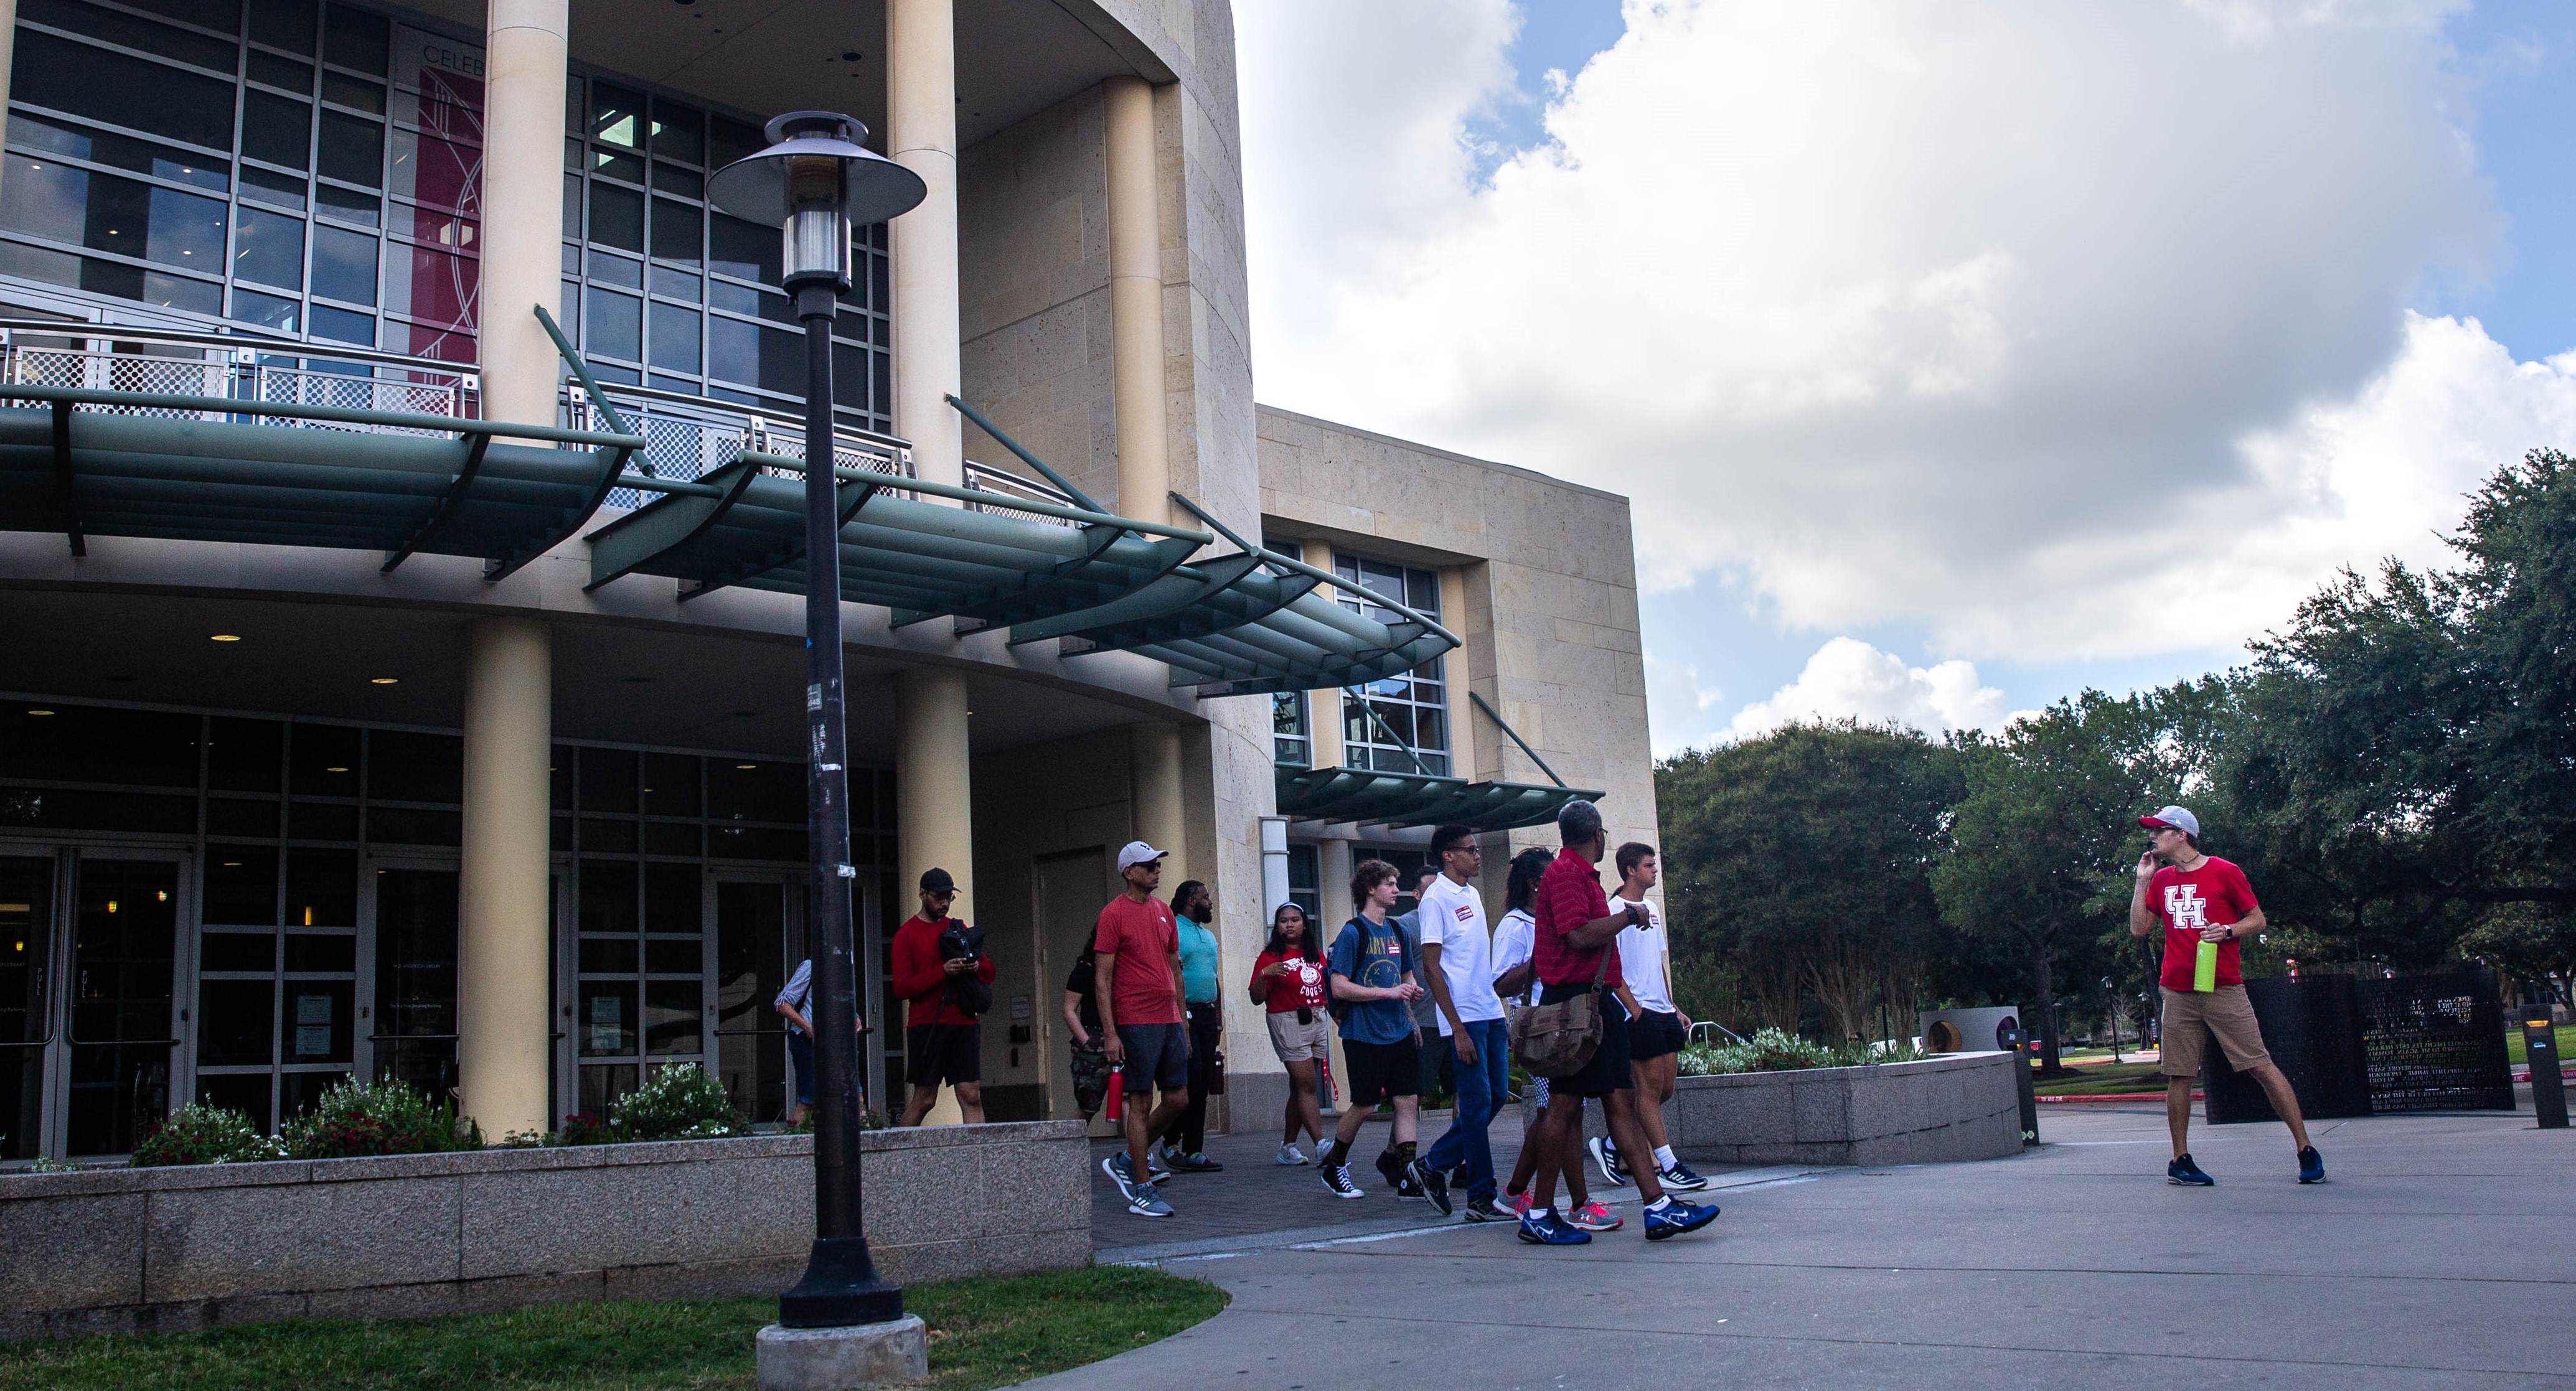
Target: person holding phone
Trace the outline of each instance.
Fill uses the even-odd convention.
[[[1311,1160],[1297,1145],[1301,1136],[1312,1135],[1320,1155],[1324,1142],[1318,1097],[1318,1073],[1328,1057],[1326,970],[1323,954],[1302,907],[1290,901],[1274,909],[1273,928],[1261,954],[1256,958],[1247,992],[1254,1003],[1265,1005],[1268,1033],[1292,1083],[1283,1118],[1283,1140],[1275,1162],[1283,1166],[1303,1166]]]
[[[955,1088],[962,1124],[982,1124],[985,1118],[980,1094],[981,1040],[980,1019],[963,1003],[958,985],[970,980],[988,987],[996,976],[996,964],[979,950],[957,955],[942,951],[942,938],[965,926],[948,916],[958,893],[951,874],[935,866],[925,871],[919,882],[920,911],[900,925],[890,946],[892,989],[906,1001],[906,1081],[911,1089],[900,1124],[920,1126],[936,1101],[942,1081]]]
[[[2290,1131],[2297,1149],[2299,1183],[2324,1182],[2324,1161],[2310,1142],[2294,1090],[2269,1057],[2241,975],[2241,941],[2261,931],[2267,921],[2240,866],[2200,850],[2200,822],[2188,809],[2171,804],[2137,821],[2149,834],[2149,850],[2138,859],[2129,917],[2132,936],[2143,937],[2163,926],[2161,1070],[2167,1080],[2167,1112],[2172,1151],[2167,1181],[2178,1186],[2211,1186],[2215,1180],[2200,1169],[2187,1149],[2191,1088],[2200,1067],[2206,1036],[2215,1035],[2232,1068],[2253,1075]],[[2197,966],[2205,943],[2213,945],[2214,969],[2203,980]]]

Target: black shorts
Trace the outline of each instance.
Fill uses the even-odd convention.
[[[979,1022],[963,1024],[936,1023],[906,1028],[906,1083],[915,1088],[932,1088],[942,1084],[981,1084],[981,1039]]]
[[[1414,1035],[1408,1034],[1394,1043],[1372,1043],[1344,1038],[1343,1045],[1348,1074],[1348,1105],[1373,1108],[1380,1100],[1419,1095],[1420,1050]]]
[[[1642,1062],[1677,1053],[1687,1044],[1686,1035],[1677,1013],[1648,1009],[1631,1022],[1629,1032],[1632,1062]]]
[[[1604,1033],[1592,1060],[1578,1073],[1550,1081],[1550,1094],[1588,1098],[1604,1098],[1618,1090],[1632,1090],[1630,1026],[1616,995],[1604,989],[1600,997]],[[1589,980],[1542,987],[1540,1004],[1552,1004],[1592,989]]]

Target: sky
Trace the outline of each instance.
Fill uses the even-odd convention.
[[[1616,490],[1633,499],[1651,721],[1658,755],[1818,716],[1987,729],[2089,687],[2122,693],[2230,667],[2342,567],[2443,563],[2469,491],[2528,448],[2576,444],[2576,8],[2540,0],[2178,0],[2110,6],[1901,0],[1236,0],[1256,393],[1263,402]]]

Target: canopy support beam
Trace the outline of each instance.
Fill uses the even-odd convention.
[[[1529,744],[1524,738],[1517,733],[1482,696],[1471,690],[1468,693],[1473,704],[1487,715],[1531,760],[1544,773],[1559,787],[1568,786],[1564,781]]]
[[[467,495],[482,467],[492,436],[486,432],[470,436],[465,459],[456,479],[431,512],[398,549],[390,553],[380,569],[380,574],[390,573],[416,552],[421,545],[434,534]]]
[[[86,547],[75,481],[76,473],[71,449],[70,426],[73,404],[70,399],[58,398],[52,402],[52,442],[57,482],[60,495],[64,528],[72,555],[77,559],[86,557]]]

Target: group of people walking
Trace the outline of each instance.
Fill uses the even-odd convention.
[[[1597,807],[1577,800],[1559,815],[1560,851],[1526,850],[1510,866],[1503,922],[1491,927],[1479,887],[1484,855],[1476,832],[1462,825],[1437,828],[1412,913],[1393,912],[1407,887],[1392,864],[1372,858],[1354,867],[1352,918],[1327,937],[1296,903],[1279,904],[1246,983],[1289,1078],[1277,1164],[1317,1167],[1323,1188],[1340,1198],[1363,1199],[1369,1191],[1353,1173],[1353,1148],[1381,1102],[1393,1111],[1386,1145],[1370,1162],[1388,1192],[1476,1222],[1517,1221],[1520,1239],[1538,1245],[1582,1244],[1625,1221],[1591,1196],[1584,1172],[1583,1109],[1598,1101],[1611,1139],[1587,1149],[1605,1184],[1639,1188],[1645,1237],[1654,1241],[1706,1227],[1719,1208],[1674,1197],[1707,1185],[1673,1154],[1660,1124],[1688,1024],[1672,1003],[1662,919],[1646,898],[1660,872],[1652,846],[1618,847],[1619,899],[1604,892],[1600,863],[1611,855]],[[1219,1042],[1211,900],[1195,881],[1157,900],[1163,853],[1136,841],[1118,855],[1125,891],[1101,912],[1091,943],[1065,983],[1077,1102],[1085,1116],[1117,1103],[1127,1145],[1101,1164],[1136,1216],[1171,1215],[1162,1187],[1171,1174],[1221,1168],[1203,1154],[1202,1121]],[[1554,1005],[1589,991],[1598,998],[1599,1039],[1580,1069],[1534,1083],[1525,1103],[1544,1108],[1507,1183],[1497,1177],[1488,1129],[1511,1092],[1510,1005]],[[1420,1105],[1445,1075],[1457,1101],[1449,1128],[1426,1150],[1420,1142]],[[1340,1115],[1328,1138],[1321,1109],[1336,1032],[1342,1048]],[[1554,1200],[1561,1179],[1571,1201],[1561,1216]]]

